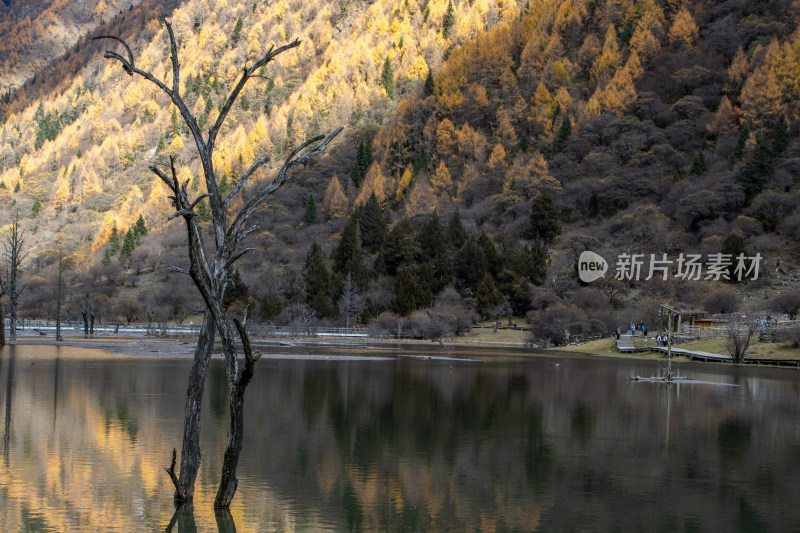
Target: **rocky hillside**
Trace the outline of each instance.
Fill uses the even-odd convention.
[[[349,315],[390,324],[397,315],[416,315],[432,336],[462,327],[474,316],[533,315],[550,329],[537,335],[554,343],[566,328],[588,334],[606,332],[637,317],[651,319],[659,300],[717,312],[788,289],[773,282],[794,276],[800,229],[797,178],[800,144],[797,139],[800,41],[794,2],[613,0],[426,2],[254,2],[188,0],[170,15],[180,46],[183,93],[202,125],[211,123],[239,68],[272,45],[299,37],[302,42],[244,90],[214,159],[224,187],[232,187],[250,160],[268,154],[279,162],[287,149],[310,136],[343,125],[347,130],[327,156],[296,176],[259,215],[263,232],[251,239],[260,252],[241,265],[231,302],[256,304],[264,321],[345,321]],[[69,255],[71,290],[76,301],[95,300],[109,319],[180,318],[196,310],[189,291],[163,291],[187,282],[168,273],[167,266],[183,263],[180,226],[165,223],[170,211],[165,190],[146,167],[174,155],[196,194],[203,193],[193,144],[166,98],[146,82],[127,75],[99,53],[61,90],[19,103],[0,128],[0,194],[5,195],[6,218],[17,212],[24,221],[30,253],[31,301],[52,301],[53,268],[61,249]],[[711,279],[689,280],[676,277],[679,254],[762,254],[761,277],[737,284]],[[139,66],[168,77],[165,30],[151,19],[130,40]],[[613,280],[619,254],[665,254],[673,261],[667,281],[635,279]],[[588,285],[580,283],[575,269],[578,253],[592,249],[612,262],[607,278]],[[148,234],[132,230],[140,217]]]

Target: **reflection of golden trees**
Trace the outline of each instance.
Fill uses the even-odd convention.
[[[756,482],[780,488],[787,502],[800,498],[800,489],[786,481],[799,473],[793,462],[792,410],[780,408],[799,400],[793,382],[760,375],[756,369],[728,377],[724,369],[691,367],[695,378],[738,383],[739,387],[700,386],[651,388],[625,382],[626,374],[651,372],[652,363],[613,363],[576,358],[553,368],[539,359],[525,364],[461,363],[450,369],[433,361],[408,365],[391,362],[271,364],[252,387],[260,397],[248,414],[248,439],[254,444],[242,462],[243,477],[248,477],[232,515],[238,531],[289,530],[341,530],[353,519],[365,530],[402,529],[403,524],[425,530],[562,530],[576,524],[604,530],[618,524],[624,530],[640,530],[666,510],[658,501],[678,502],[689,516],[702,516],[708,504],[720,510],[706,525],[713,530],[731,529],[739,512],[739,502],[728,493],[747,493]],[[24,530],[22,510],[58,531],[108,530],[110,523],[120,530],[162,529],[174,517],[163,467],[169,443],[180,439],[171,422],[181,417],[180,403],[170,399],[180,362],[121,359],[81,360],[63,356],[58,366],[45,356],[21,356],[24,347],[16,347],[9,462],[0,462],[0,475],[9,491],[0,529]],[[196,508],[209,507],[217,483],[202,472],[214,473],[222,450],[206,447]],[[798,518],[794,509],[776,502],[773,517],[754,504],[765,524],[790,523]],[[224,410],[207,409],[203,428],[212,433],[225,431]],[[216,530],[215,516],[205,513],[193,516],[199,530]],[[212,374],[208,402],[224,401],[225,387],[214,388]],[[0,374],[5,378],[10,362],[7,349],[0,356]],[[741,398],[762,398],[743,411],[739,409]],[[625,507],[633,499],[640,503],[635,514]],[[693,469],[695,482],[688,482],[686,468]],[[482,351],[484,358],[504,355]],[[58,397],[49,398],[57,381]]]

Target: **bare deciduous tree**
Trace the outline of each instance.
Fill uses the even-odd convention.
[[[342,295],[339,300],[338,306],[340,311],[346,317],[346,327],[350,329],[350,318],[356,316],[364,310],[365,306],[364,297],[359,290],[357,284],[353,281],[351,272],[348,272],[344,281]]]
[[[27,255],[23,253],[24,240],[23,235],[19,227],[18,217],[15,218],[11,226],[10,234],[8,234],[4,243],[4,249],[6,262],[4,275],[0,282],[0,287],[2,287],[2,293],[9,296],[9,318],[10,340],[16,342],[16,325],[18,298],[25,289],[25,285],[19,286],[20,265]],[[0,325],[2,325],[3,316],[0,313]]]
[[[734,363],[742,363],[749,347],[751,339],[757,328],[756,323],[752,321],[748,322],[743,320],[731,320],[725,325],[724,339],[726,348]]]
[[[200,461],[199,439],[200,407],[205,379],[216,332],[220,337],[226,364],[230,414],[229,431],[215,507],[229,507],[238,485],[236,471],[243,440],[243,422],[244,392],[253,375],[255,362],[260,354],[253,354],[246,328],[246,312],[243,320],[234,319],[235,329],[241,340],[245,357],[243,367],[238,360],[234,329],[231,325],[223,300],[233,264],[251,249],[240,249],[241,242],[258,228],[246,224],[258,207],[287,180],[291,171],[324,151],[342,128],[338,128],[326,136],[320,135],[304,142],[290,152],[274,179],[266,185],[256,185],[254,194],[231,213],[232,204],[241,194],[255,172],[270,160],[270,156],[264,156],[252,163],[227,196],[220,191],[213,163],[213,155],[218,135],[231,109],[249,80],[260,77],[256,73],[285,51],[299,46],[299,39],[277,48],[271,47],[265,55],[250,65],[245,65],[238,80],[223,103],[216,120],[204,136],[196,119],[184,101],[180,91],[180,65],[176,40],[170,22],[164,21],[169,38],[172,78],[170,84],[137,67],[130,47],[117,36],[100,36],[95,39],[111,39],[121,43],[126,55],[106,50],[105,57],[119,62],[127,74],[139,76],[151,82],[170,98],[176,107],[195,142],[201,162],[207,193],[192,198],[187,190],[188,182],[179,183],[173,156],[167,168],[149,167],[172,191],[171,199],[176,212],[168,218],[183,218],[187,232],[190,269],[175,269],[191,276],[206,305],[206,309],[187,390],[180,478],[175,473],[176,454],[174,449],[172,463],[167,470],[173,482],[176,500],[188,501],[193,499],[194,485]],[[214,239],[213,255],[207,253],[195,208],[206,197],[210,206],[211,228]]]

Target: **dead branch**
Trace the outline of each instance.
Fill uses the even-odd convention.
[[[186,499],[185,493],[175,473],[175,468],[177,453],[176,448],[173,448],[172,458],[170,466],[167,468],[166,466],[164,469],[168,474],[173,484],[176,491],[176,495],[178,500],[185,501]]]

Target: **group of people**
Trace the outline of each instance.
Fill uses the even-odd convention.
[[[643,321],[632,322],[630,327],[631,335],[635,336],[637,331],[641,331],[645,341],[648,341],[648,331]],[[656,344],[658,347],[667,346],[670,337],[665,333],[658,333],[655,338]],[[616,340],[619,340],[620,336],[622,333],[622,327],[618,327],[616,331]]]

